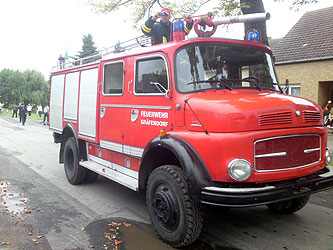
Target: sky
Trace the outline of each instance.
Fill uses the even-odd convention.
[[[48,80],[52,67],[57,65],[56,64],[60,54],[64,56],[67,50],[69,56],[75,56],[81,49],[83,44],[82,39],[83,35],[91,34],[98,50],[111,47],[119,41],[126,41],[137,36],[142,35],[141,31],[134,29],[131,19],[129,10],[123,10],[117,13],[101,14],[97,14],[92,11],[91,7],[86,4],[88,0],[0,0],[0,71],[4,69],[21,70],[36,70],[42,73]],[[276,38],[281,38],[286,34],[305,12],[317,9],[333,6],[333,0],[319,0],[319,3],[305,6],[298,12],[289,10],[290,4],[287,0],[278,3],[271,0],[263,0],[266,12],[271,13],[271,19],[267,21],[267,32],[269,37]],[[243,39],[243,24],[234,24],[226,28],[218,26],[216,36],[238,39]],[[192,30],[189,36],[195,36],[194,30]],[[208,13],[203,10],[198,13],[200,14]]]

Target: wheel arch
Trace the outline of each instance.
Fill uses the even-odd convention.
[[[198,200],[202,186],[207,186],[211,179],[211,177],[206,166],[194,148],[186,141],[176,136],[169,135],[165,138],[157,137],[148,143],[144,151],[140,166],[139,175],[139,192],[145,191],[149,176],[153,170],[162,165],[176,165],[183,169],[188,187],[189,194],[193,199]]]
[[[68,123],[64,128],[61,137],[61,143],[59,155],[59,163],[64,163],[64,150],[65,144],[70,137],[74,137],[76,144],[77,150],[79,153],[79,159],[87,160],[86,145],[84,140],[79,139],[76,131],[74,127],[71,123]]]

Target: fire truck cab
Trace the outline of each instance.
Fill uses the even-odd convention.
[[[68,181],[74,185],[96,180],[98,175],[102,175],[135,191],[146,193],[147,208],[156,231],[164,241],[175,247],[185,246],[196,240],[201,231],[203,204],[207,204],[233,208],[267,205],[271,210],[283,213],[294,213],[308,202],[310,194],[333,187],[333,169],[328,165],[331,156],[327,146],[327,132],[324,126],[321,108],[309,100],[284,94],[279,85],[274,69],[272,53],[268,46],[244,41],[216,38],[194,38],[111,55],[98,61],[53,72],[51,76],[50,117],[50,128],[54,133],[54,142],[61,143],[59,161],[63,163]]]

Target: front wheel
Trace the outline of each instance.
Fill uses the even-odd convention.
[[[268,207],[272,212],[283,214],[291,214],[296,212],[303,208],[308,202],[310,197],[310,195],[308,195],[300,197],[285,201],[277,202],[278,203],[269,204]]]
[[[188,193],[188,189],[183,172],[179,167],[171,165],[166,165],[158,168],[153,171],[149,178],[147,187],[146,198],[148,210],[153,225],[156,231],[162,240],[174,247],[182,247],[190,244],[196,240],[201,232],[202,224],[202,219],[201,204],[193,201]]]

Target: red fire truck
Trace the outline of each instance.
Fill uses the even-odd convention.
[[[98,175],[102,175],[135,191],[146,194],[147,207],[153,226],[164,241],[175,247],[182,247],[196,240],[202,228],[202,210],[205,204],[234,208],[266,205],[273,211],[283,213],[293,213],[305,206],[311,194],[333,187],[333,169],[329,164],[331,155],[327,146],[327,132],[323,124],[322,110],[317,104],[305,99],[284,94],[278,83],[270,48],[261,44],[247,41],[202,37],[167,43],[106,56],[95,62],[72,67],[64,67],[51,74],[50,115],[50,128],[54,133],[54,141],[60,144],[59,162],[63,163],[68,181],[73,185],[95,181]]]

